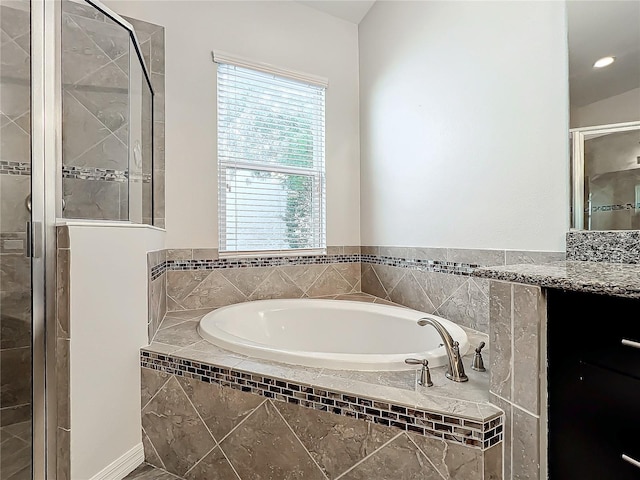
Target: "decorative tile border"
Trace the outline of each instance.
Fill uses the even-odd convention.
[[[503,415],[481,422],[470,420],[465,418],[398,405],[370,398],[335,391],[234,369],[207,364],[168,355],[141,350],[141,367],[184,377],[191,378],[207,383],[213,383],[258,395],[275,400],[295,404],[304,407],[359,419],[378,424],[396,428],[400,430],[460,443],[470,447],[485,450],[495,445],[503,440]]]
[[[129,175],[128,171],[124,171],[92,167],[63,166],[62,178],[102,181],[117,182],[123,183],[129,181]],[[31,175],[31,164],[28,162],[15,162],[0,160],[0,175],[12,175],[27,176]],[[132,181],[138,181],[142,180],[143,183],[151,183],[151,174],[143,174],[141,175],[130,176]]]
[[[414,259],[409,259],[377,255],[368,255],[364,254],[360,255],[362,263],[374,264],[414,269],[433,272],[467,276],[471,275],[474,269],[481,265],[474,264],[434,260]]]
[[[184,271],[260,267],[268,267],[346,263],[364,263],[422,270],[426,271],[466,276],[470,276],[479,265],[463,263],[433,260],[409,259],[376,255],[352,254],[348,255],[319,255],[276,257],[226,258],[206,260],[168,260],[151,268],[151,277],[153,281],[167,271]]]
[[[16,175],[27,176],[31,174],[31,164],[28,162],[20,162],[6,161],[2,160],[0,163],[0,175]]]
[[[72,166],[63,166],[63,178],[87,180],[96,180],[118,182],[125,183],[128,179],[128,173],[124,171],[109,169]]]
[[[153,281],[161,277],[167,270],[167,261],[164,261],[160,263],[151,267],[150,269],[150,273],[151,281]]]

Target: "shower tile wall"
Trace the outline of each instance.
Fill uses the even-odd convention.
[[[23,10],[2,5],[0,15],[0,56],[2,60],[0,85],[0,194],[1,198],[0,227],[0,424],[4,441],[8,437],[6,426],[20,424],[27,425],[31,418],[31,289],[30,262],[24,255],[26,222],[30,219],[25,201],[30,192],[30,25],[28,5]],[[5,460],[17,454],[19,447],[27,448],[27,443],[15,441],[21,445],[12,445],[13,452],[5,452],[4,442],[0,454],[2,458],[1,478],[8,478],[9,471],[5,466]],[[25,457],[27,463],[20,468],[27,468],[30,455],[28,451]]]
[[[126,220],[128,216],[128,199],[127,184],[129,127],[128,129],[129,99],[129,36],[127,31],[92,7],[66,0],[63,4],[62,27],[63,140],[63,188],[65,204],[64,217],[110,220]]]
[[[63,186],[65,205],[64,216],[68,218],[115,220],[127,220],[128,216],[129,66],[130,57],[128,32],[91,6],[65,0],[63,4],[63,68]],[[127,19],[134,25],[147,66],[153,65],[156,72],[151,74],[156,92],[154,108],[156,113],[153,135],[155,146],[154,190],[157,219],[156,224],[164,228],[164,27]],[[150,187],[151,163],[145,160],[143,166],[145,177],[143,205],[143,223],[151,223],[151,196]],[[150,158],[150,132],[143,131],[143,159]],[[148,115],[148,105],[143,111]]]

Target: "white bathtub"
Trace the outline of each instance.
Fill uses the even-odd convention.
[[[430,366],[441,366],[447,363],[446,351],[440,346],[442,342],[434,327],[416,325],[419,318],[428,317],[437,319],[459,343],[462,355],[467,352],[469,345],[466,333],[459,327],[446,319],[409,309],[363,302],[310,299],[285,299],[256,301],[238,304],[218,309],[206,315],[200,322],[198,330],[202,337],[217,346],[252,357],[305,366],[342,370],[383,371],[404,370],[411,368],[404,363],[405,358],[428,358]]]

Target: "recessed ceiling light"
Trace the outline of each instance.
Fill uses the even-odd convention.
[[[608,66],[614,63],[615,59],[615,57],[609,56],[598,59],[594,64],[593,67],[596,68],[603,68]]]

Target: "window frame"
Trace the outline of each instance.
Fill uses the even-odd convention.
[[[326,90],[329,82],[322,78],[284,69],[223,54],[212,53],[216,68],[216,84],[219,89],[219,64],[270,74],[274,76],[274,82],[278,81],[277,77],[304,85],[323,86],[324,94],[321,108],[322,114],[322,144],[318,152],[314,152],[318,146],[314,140],[313,166],[309,168],[240,159],[224,159],[220,154],[220,96],[217,94],[216,109],[217,157],[218,213],[217,223],[218,227],[219,257],[297,256],[326,254],[326,164],[325,159],[326,137]],[[261,248],[246,250],[227,249],[227,237],[226,192],[228,184],[226,173],[229,169],[240,171],[255,171],[308,177],[312,179],[313,210],[317,212],[319,219],[312,224],[315,231],[312,235],[313,240],[318,242],[319,246],[310,248],[285,248],[281,249]]]

